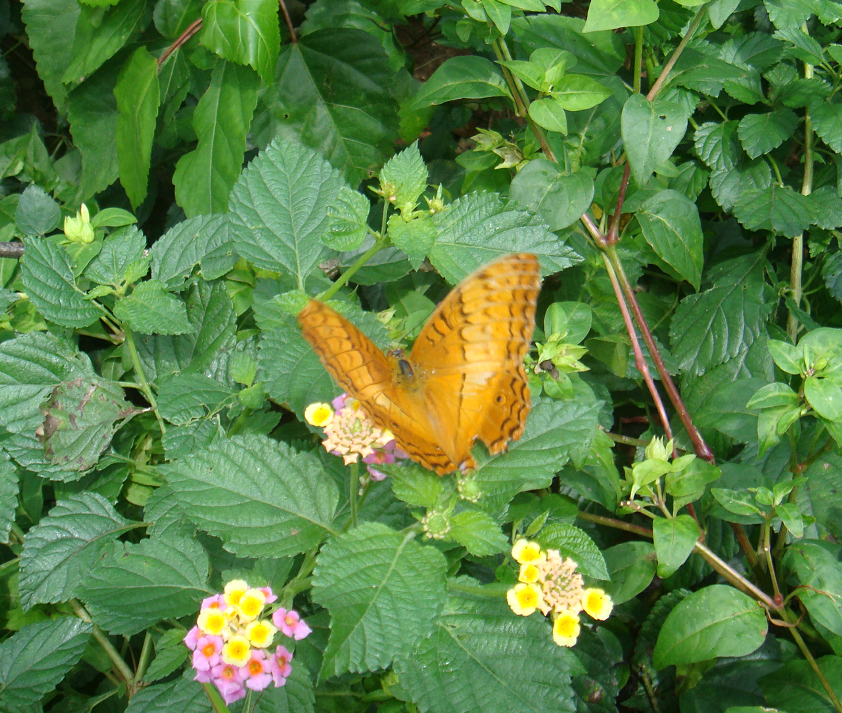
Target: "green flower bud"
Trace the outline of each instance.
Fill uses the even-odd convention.
[[[95,231],[90,222],[89,212],[84,202],[75,217],[65,216],[63,231],[68,241],[72,243],[78,243],[89,244],[93,242],[95,238]]]

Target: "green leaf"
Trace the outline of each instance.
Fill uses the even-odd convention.
[[[653,530],[655,551],[658,561],[658,576],[662,578],[668,577],[677,571],[690,555],[700,535],[698,526],[690,515],[683,514],[671,519],[657,517],[653,522]]]
[[[552,90],[552,97],[565,109],[569,111],[580,111],[589,109],[601,103],[613,93],[598,81],[590,77],[578,74],[566,74]]]
[[[83,581],[79,596],[86,604],[96,624],[112,634],[132,635],[166,618],[177,618],[196,612],[202,599],[210,593],[207,583],[210,565],[206,552],[197,542],[183,537],[168,535],[166,541],[153,537],[145,539],[136,544],[116,542],[105,552],[97,565]]]
[[[216,380],[202,374],[188,373],[175,375],[160,382],[157,400],[161,417],[176,425],[184,425],[194,420],[207,417],[218,410],[224,402],[232,396],[233,392],[230,388]]]
[[[825,185],[815,190],[809,195],[804,198],[811,211],[811,223],[827,230],[832,230],[842,225],[842,202],[836,186]]]
[[[648,587],[656,573],[656,557],[653,545],[645,542],[635,541],[613,546],[603,552],[610,576],[610,583],[606,583],[604,588],[611,596],[616,605],[628,601]]]
[[[648,101],[643,95],[634,93],[626,101],[623,108],[621,120],[623,140],[633,175],[638,184],[643,185],[655,170],[669,158],[684,136],[687,124],[688,112],[684,106],[667,100]],[[590,8],[589,17],[594,11],[593,3]]]
[[[321,237],[322,242],[330,249],[338,251],[349,251],[358,249],[363,243],[369,231],[367,222],[371,204],[366,196],[345,186],[341,186],[338,195],[325,211],[328,221],[325,232]]]
[[[202,686],[190,678],[181,677],[166,683],[149,686],[141,688],[132,698],[125,709],[126,713],[155,713],[161,711],[179,711],[179,713],[207,713],[211,710],[207,695]],[[181,647],[186,649],[182,642]]]
[[[819,415],[831,421],[842,421],[842,385],[839,381],[826,378],[818,378],[810,376],[804,380],[804,395],[807,401]]]
[[[429,216],[422,215],[408,222],[404,221],[400,214],[395,213],[388,218],[388,234],[392,244],[406,254],[413,268],[417,270],[427,256],[436,240],[436,229]]]
[[[767,188],[749,189],[741,192],[734,206],[734,215],[747,230],[771,230],[786,236],[792,237],[804,231],[812,223],[812,212],[806,198],[789,187],[774,183]]]
[[[510,92],[501,72],[491,61],[479,56],[460,56],[448,59],[435,71],[417,94],[411,107],[411,111],[417,111],[425,107],[460,99],[475,99],[493,97],[510,97]]]
[[[303,144],[318,152],[344,175],[352,186],[374,174],[393,153],[394,142],[398,137],[398,119],[390,89],[394,84],[394,73],[382,48],[371,41],[371,35],[359,30],[333,27],[302,36],[298,42],[284,47],[279,59],[271,92],[262,97],[261,111],[255,120],[254,130],[259,145],[264,146],[276,138]]]
[[[422,158],[416,142],[403,151],[397,154],[386,163],[380,173],[380,181],[381,187],[390,184],[394,190],[394,205],[401,210],[406,205],[415,206],[422,193],[426,190],[428,181],[428,173],[427,168]]]
[[[329,253],[320,239],[331,222],[326,210],[336,202],[343,183],[339,173],[310,149],[283,141],[276,141],[264,150],[258,158],[251,162],[234,187],[230,198],[232,236],[238,253],[259,267],[274,271],[283,271],[293,276],[302,289],[306,278]]]
[[[85,269],[84,276],[101,285],[110,285],[117,286],[123,281],[126,271],[130,264],[141,259],[146,247],[146,238],[142,232],[135,227],[131,226],[114,232],[106,238],[100,251],[97,256]]]
[[[445,575],[446,561],[438,550],[415,543],[413,533],[400,534],[379,523],[367,523],[332,539],[320,552],[313,578],[313,599],[331,613],[331,635],[324,655],[320,676],[324,678],[346,672],[364,672],[388,667],[401,652],[407,653],[412,645],[431,634],[434,620],[446,598]]]
[[[183,643],[184,633],[182,629],[171,629],[163,634],[156,642],[155,647],[156,655],[150,664],[144,676],[144,681],[149,684],[169,675],[179,668],[187,659],[190,652]]]
[[[501,597],[496,600],[451,597],[431,634],[417,642],[413,651],[400,654],[394,664],[401,684],[421,709],[433,713],[503,713],[514,711],[525,713],[571,713],[577,709],[569,677],[582,671],[571,651],[554,645],[549,627],[540,616],[520,617],[513,614]],[[472,580],[464,578],[459,581],[469,587],[478,585]]]
[[[780,383],[768,384],[758,390],[747,403],[747,407],[759,409],[783,406],[796,406],[800,405],[800,398],[793,389],[786,384]],[[775,340],[769,340],[770,343]]]
[[[537,124],[544,129],[566,135],[568,131],[567,119],[564,106],[559,100],[552,96],[541,98],[531,102],[528,109],[529,117]]]
[[[449,283],[454,284],[481,266],[500,256],[514,252],[529,252],[539,256],[544,264],[552,266],[553,271],[560,270],[580,261],[579,256],[561,243],[540,218],[513,203],[505,204],[496,194],[484,193],[464,196],[456,201],[446,210],[431,217],[438,232],[436,242],[430,251],[429,258],[438,271]]]
[[[704,241],[698,209],[693,201],[674,190],[668,189],[659,192],[644,202],[636,214],[645,239],[659,257],[685,279],[698,291],[704,259],[703,253]]]
[[[0,705],[8,710],[23,710],[24,706],[35,704],[47,693],[54,690],[69,671],[81,658],[93,630],[93,625],[74,617],[61,617],[24,626],[0,644]]]
[[[690,664],[722,656],[747,656],[762,645],[768,630],[766,617],[760,605],[742,592],[725,585],[711,585],[692,594],[677,605],[667,617],[659,634],[653,656],[653,662],[658,669],[669,665]]]
[[[116,423],[133,415],[140,411],[125,400],[125,393],[119,385],[111,381],[98,378],[90,379],[78,378],[72,381],[62,383],[54,389],[50,398],[42,408],[45,418],[40,435],[44,444],[45,454],[53,464],[61,465],[65,470],[83,471],[95,466],[102,452],[108,447],[117,428]]]
[[[164,283],[168,289],[175,289],[180,287],[192,273],[194,267],[200,263],[211,253],[229,243],[229,220],[227,216],[199,216],[182,221],[163,234],[154,244],[150,250],[152,258],[152,277]]]
[[[121,49],[132,35],[141,29],[147,6],[145,0],[125,0],[103,12],[98,8],[87,6],[83,7],[76,24],[71,57],[61,80],[66,83],[78,83],[94,72]],[[70,28],[64,27],[65,32]]]
[[[94,371],[89,358],[81,353],[71,342],[48,333],[36,332],[19,336],[0,343],[0,425],[12,433],[26,432],[32,434],[43,419],[40,408],[52,388],[63,382],[77,378],[94,376]]]
[[[19,477],[17,469],[7,453],[0,449],[0,543],[9,544],[9,535],[15,520],[15,511],[18,505]]]
[[[451,517],[450,522],[451,527],[445,538],[456,542],[465,547],[469,553],[479,557],[483,557],[497,554],[509,549],[510,544],[508,538],[504,536],[499,526],[487,513],[478,510],[462,511]]]
[[[213,71],[210,85],[196,106],[193,116],[193,126],[198,137],[198,147],[179,159],[173,177],[177,201],[189,217],[202,214],[226,212],[229,195],[241,171],[246,144],[246,138],[257,101],[258,77],[251,69],[231,62],[218,62]]]
[[[156,280],[149,280],[136,285],[131,294],[120,299],[115,306],[114,315],[129,326],[132,330],[145,334],[175,335],[193,331],[189,320],[184,302],[167,291],[164,284]]]
[[[97,321],[102,314],[101,310],[89,301],[84,294],[76,286],[70,259],[66,251],[47,238],[34,238],[25,240],[26,249],[21,261],[23,283],[29,298],[45,319],[63,326],[80,328],[88,326]]]
[[[807,540],[791,544],[787,549],[784,564],[797,574],[799,584],[798,597],[807,609],[812,619],[830,630],[838,636],[842,636],[842,610],[838,605],[842,595],[842,568],[840,568],[838,547],[826,542]]]
[[[534,61],[512,60],[498,60],[498,64],[508,69],[511,73],[533,89],[541,90],[545,82],[545,69]]]
[[[278,557],[296,554],[316,547],[332,529],[331,525],[338,500],[336,486],[325,474],[318,460],[312,454],[296,452],[287,445],[262,436],[242,436],[211,444],[208,448],[166,465],[167,480],[181,509],[202,529],[223,539],[225,548],[241,556],[267,556]]]
[[[537,539],[544,549],[551,548],[558,550],[563,558],[569,557],[577,563],[579,571],[585,576],[596,579],[605,580],[609,578],[607,566],[600,550],[591,538],[581,529],[572,525],[564,523],[550,523],[539,532]]]
[[[148,178],[151,162],[151,152],[159,106],[158,63],[143,45],[137,49],[123,66],[114,89],[119,114],[116,126],[116,142],[120,179],[134,209],[146,199]]]
[[[809,108],[813,129],[832,150],[837,153],[842,153],[842,104],[831,104],[825,101],[816,100],[811,103]]]
[[[674,357],[679,361],[682,371],[700,375],[712,367],[736,356],[765,331],[765,322],[774,309],[774,302],[768,300],[760,261],[763,255],[756,253],[732,261],[732,271],[721,278],[709,289],[698,294],[685,297],[675,311],[670,332]]]
[[[768,345],[769,351],[776,365],[785,372],[791,374],[800,374],[803,368],[803,363],[802,350],[797,348],[789,343],[772,339],[768,339]]]
[[[243,65],[249,65],[259,74],[264,84],[271,83],[280,48],[280,36],[278,20],[278,4],[272,0],[213,0],[203,6],[201,44],[224,59]]]
[[[513,179],[510,189],[510,197],[540,215],[553,231],[561,230],[577,222],[582,214],[587,211],[593,201],[594,191],[595,168],[584,167],[572,173],[565,173],[558,165],[541,158],[529,162]]]
[[[431,509],[436,507],[445,488],[446,481],[425,468],[413,463],[407,463],[402,465],[390,467],[384,465],[383,470],[389,475],[392,489],[396,497],[406,503],[413,506],[420,506]]]
[[[114,91],[122,64],[115,60],[108,63],[71,92],[68,99],[68,119],[74,143],[81,153],[82,171],[79,181],[78,197],[81,202],[110,186],[119,177],[119,169],[116,144],[116,127],[119,113]]]
[[[108,543],[135,525],[119,515],[103,496],[92,492],[82,492],[61,501],[28,532],[24,540],[20,569],[20,591],[22,604],[27,610],[37,603],[51,603],[69,600],[79,594],[81,581],[84,575],[91,571]]]
[[[31,236],[42,236],[55,230],[59,225],[61,217],[61,211],[59,205],[41,188],[35,185],[31,185],[22,192],[15,215],[15,222],[22,233]]]
[[[788,109],[780,109],[775,111],[762,114],[748,114],[739,122],[738,135],[745,151],[752,158],[768,153],[779,146],[786,140],[793,136],[799,123],[799,118],[794,112]]]
[[[658,20],[659,14],[658,6],[654,0],[594,0],[589,7],[584,32],[594,32],[600,30],[615,30],[622,27],[631,27],[647,25],[651,24]]]
[[[765,696],[764,701],[779,710],[794,713],[831,713],[837,709],[839,685],[838,681],[842,680],[842,661],[839,656],[824,655],[813,663],[800,659],[794,659],[760,679],[759,684]],[[831,699],[821,680],[813,669],[813,665],[817,666],[825,681],[829,683],[835,695],[835,700]]]

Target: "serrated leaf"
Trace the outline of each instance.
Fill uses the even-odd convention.
[[[544,265],[552,266],[553,271],[560,270],[580,261],[579,256],[559,241],[542,219],[512,203],[505,203],[494,193],[464,195],[446,210],[431,217],[439,235],[429,254],[430,260],[439,272],[449,283],[454,284],[481,266],[502,255],[520,251],[536,254]]]
[[[674,313],[670,334],[673,346],[673,355],[679,361],[682,371],[700,375],[712,367],[736,356],[764,332],[766,320],[774,309],[774,302],[769,301],[760,263],[761,254],[753,254],[740,259],[742,268],[718,282],[708,290],[684,298]]]
[[[62,382],[81,377],[93,377],[94,372],[90,359],[79,351],[71,342],[48,333],[36,332],[23,335],[0,343],[0,424],[12,433],[26,432],[32,435],[42,419],[40,408],[52,388]]]
[[[458,99],[474,99],[492,97],[509,97],[510,92],[501,72],[491,61],[479,56],[461,56],[448,59],[435,71],[415,97],[411,109],[415,111],[431,105],[436,105]]]
[[[394,665],[402,685],[421,709],[433,713],[509,713],[514,710],[526,713],[572,713],[576,708],[570,681],[571,674],[582,671],[571,651],[554,645],[549,627],[540,616],[520,617],[513,614],[503,600],[471,600],[451,597],[444,612],[437,620],[432,634],[419,641],[411,652],[400,655]]]
[[[198,137],[198,147],[179,159],[173,177],[177,201],[189,217],[204,214],[226,212],[229,195],[241,171],[246,145],[246,138],[257,101],[258,77],[250,68],[225,61],[218,63],[212,73],[210,85],[196,106],[193,116],[193,126]]]
[[[183,644],[184,632],[180,629],[171,629],[163,634],[155,644],[156,655],[150,664],[144,676],[144,681],[149,684],[169,675],[181,666],[188,659],[189,649]]]
[[[68,672],[81,658],[93,629],[92,625],[74,617],[60,617],[52,620],[43,621],[25,626],[0,644],[0,705],[11,710],[20,710],[39,701],[44,694],[54,690]]]
[[[747,114],[739,123],[738,134],[743,147],[751,159],[772,151],[793,135],[799,123],[799,118],[794,112],[788,109],[781,109],[763,114]]]
[[[827,288],[831,295],[842,303],[842,252],[836,252],[827,256],[822,267],[822,274]]]
[[[811,214],[811,223],[827,230],[832,230],[842,225],[842,200],[836,187],[827,185],[819,188],[804,198],[810,208]]]
[[[389,217],[388,226],[388,234],[393,245],[405,253],[414,269],[418,269],[426,257],[436,240],[437,230],[428,215],[422,215],[408,222],[404,221],[400,214],[395,213]]]
[[[98,254],[85,270],[84,276],[101,285],[110,285],[117,286],[123,281],[126,271],[130,264],[142,258],[146,245],[146,238],[140,230],[132,225],[114,232],[105,239],[102,248]]]
[[[114,315],[129,326],[132,330],[145,334],[178,335],[193,331],[184,302],[166,290],[164,284],[156,280],[149,280],[136,285],[131,294],[120,299],[114,307]]]
[[[842,105],[829,103],[824,101],[815,101],[810,104],[810,116],[813,128],[826,144],[836,153],[842,153]]]
[[[734,206],[734,215],[748,230],[770,230],[791,237],[803,232],[812,223],[812,212],[806,198],[789,187],[774,183],[767,188],[746,190],[741,193]]]
[[[120,179],[134,209],[146,199],[148,178],[151,162],[151,152],[160,101],[158,79],[158,63],[145,46],[140,46],[123,66],[114,89],[119,113],[116,126],[116,142]]]
[[[331,613],[331,634],[320,671],[323,678],[345,672],[364,672],[388,667],[401,652],[407,652],[413,644],[431,633],[434,619],[446,599],[445,573],[446,561],[435,548],[422,546],[413,540],[414,535],[398,533],[379,523],[366,523],[328,542],[320,553],[313,578],[313,599]]]
[[[15,214],[15,222],[22,233],[29,236],[42,236],[53,231],[58,227],[61,217],[61,211],[58,203],[37,185],[30,185],[23,192],[20,197]]]
[[[764,612],[760,605],[745,594],[734,588],[724,585],[711,585],[692,594],[677,605],[667,617],[659,634],[653,656],[654,666],[661,668],[666,665],[687,664],[707,660],[719,656],[746,656],[761,646],[769,629]]]
[[[169,464],[166,468],[167,480],[181,509],[201,528],[223,539],[226,549],[242,556],[286,556],[303,552],[318,545],[326,535],[333,532],[331,525],[338,500],[336,486],[324,473],[319,461],[311,454],[297,452],[288,446],[263,436],[244,436],[213,443],[206,449]]]
[[[210,706],[207,694],[202,686],[193,680],[191,676],[178,678],[169,682],[141,688],[132,698],[125,709],[126,713],[157,713],[163,711],[177,711],[181,713],[208,713]]]
[[[175,289],[184,283],[195,267],[210,253],[227,244],[230,237],[228,216],[208,215],[188,219],[174,226],[158,239],[149,251],[152,257],[152,277],[164,283],[168,289]]]
[[[70,496],[53,507],[45,517],[27,533],[21,557],[20,586],[21,601],[27,610],[37,603],[51,603],[64,601],[79,595],[82,577],[91,570],[103,549],[108,543],[133,526],[132,522],[120,516],[103,496],[91,491]]]
[[[338,194],[326,211],[328,222],[321,240],[328,248],[341,252],[355,250],[361,246],[369,232],[367,221],[371,207],[371,203],[366,196],[345,186],[341,186]]]
[[[381,185],[389,184],[394,187],[395,206],[401,209],[406,205],[416,206],[420,196],[427,189],[428,175],[427,167],[422,159],[417,142],[403,151],[397,154],[387,162],[381,170],[379,178]]]
[[[202,599],[210,593],[207,583],[210,565],[206,552],[197,542],[180,536],[168,536],[166,541],[154,537],[145,539],[136,544],[115,542],[101,555],[97,564],[83,581],[79,596],[85,602],[96,624],[110,633],[132,635],[166,618],[176,618],[196,612]]]
[[[161,417],[176,425],[184,425],[194,420],[207,417],[218,410],[224,401],[232,396],[233,392],[229,387],[216,380],[202,374],[188,373],[173,376],[160,382],[157,400]]]
[[[270,84],[277,60],[280,46],[280,36],[278,20],[278,4],[271,0],[213,0],[203,6],[201,43],[210,50],[223,58],[242,65],[250,65],[260,76],[264,84]]]
[[[21,261],[23,284],[30,299],[45,319],[63,326],[80,328],[88,326],[97,321],[102,314],[101,310],[87,299],[84,293],[77,288],[69,256],[66,251],[47,238],[34,238],[25,240],[26,249]]]
[[[450,518],[450,529],[446,534],[446,538],[456,542],[465,547],[471,554],[481,557],[497,554],[509,549],[509,540],[504,535],[499,525],[487,513],[478,510],[462,511]]]
[[[574,224],[590,206],[593,200],[596,171],[590,167],[584,167],[573,173],[565,173],[559,166],[544,159],[539,158],[529,162],[512,180],[510,191],[510,197],[540,215],[554,232]]]
[[[17,469],[7,453],[0,449],[0,543],[8,544],[11,528],[15,521],[15,511],[18,504],[19,478]]]
[[[232,236],[238,253],[259,267],[292,275],[303,289],[305,279],[329,253],[320,239],[330,222],[326,211],[336,200],[343,182],[338,172],[312,150],[280,140],[271,144],[245,170],[232,191],[230,199]]]
[[[698,290],[701,279],[704,241],[698,209],[693,201],[674,190],[668,189],[659,192],[644,202],[636,214],[646,241],[660,258]]]
[[[44,444],[45,454],[53,464],[61,465],[65,470],[85,471],[94,466],[102,453],[108,446],[117,427],[117,422],[135,414],[139,411],[125,400],[123,388],[114,382],[98,378],[90,379],[78,378],[58,385],[42,408],[44,422],[38,434]]]
[[[642,94],[631,94],[624,104],[621,119],[623,142],[635,180],[642,185],[648,180],[654,170],[668,159],[684,136],[686,130],[688,115],[686,108],[676,103],[666,100],[648,101]],[[588,16],[595,8],[592,4]]]
[[[558,550],[563,558],[569,557],[577,563],[579,571],[586,577],[603,580],[608,579],[608,572],[606,564],[601,552],[592,539],[581,529],[572,525],[564,523],[550,523],[539,532],[537,539],[544,548],[552,548]]]
[[[254,122],[261,146],[278,137],[305,145],[318,152],[343,174],[352,186],[373,175],[393,153],[394,142],[398,137],[398,119],[390,89],[394,82],[394,72],[382,48],[372,41],[369,34],[360,30],[337,27],[331,22],[331,27],[308,34],[281,50],[272,91],[265,96],[265,108]]]
[[[383,466],[383,470],[390,476],[390,482],[394,493],[397,498],[412,506],[421,506],[431,510],[437,505],[441,496],[445,489],[445,481],[428,470],[413,463],[407,463],[400,466]]]

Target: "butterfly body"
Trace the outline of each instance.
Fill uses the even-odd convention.
[[[482,441],[493,455],[505,450],[509,440],[517,440],[522,434],[530,404],[527,380],[523,365],[534,326],[535,307],[540,286],[540,269],[535,255],[518,254],[501,257],[467,276],[436,308],[416,340],[408,356],[400,349],[384,354],[368,338],[336,311],[313,299],[297,316],[303,332],[330,374],[348,394],[357,399],[377,427],[391,430],[399,447],[420,464],[440,474],[476,467],[470,450],[476,438]]]

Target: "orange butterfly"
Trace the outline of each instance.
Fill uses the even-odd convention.
[[[532,254],[511,254],[497,259],[475,271],[455,287],[431,315],[407,357],[401,349],[384,354],[348,320],[319,301],[311,299],[297,317],[305,336],[332,377],[348,394],[359,401],[368,416],[380,428],[391,430],[398,446],[414,460],[441,475],[477,467],[470,448],[478,437],[493,455],[506,451],[508,441],[520,439],[530,407],[530,396],[523,360],[530,346],[541,279],[538,259]]]

